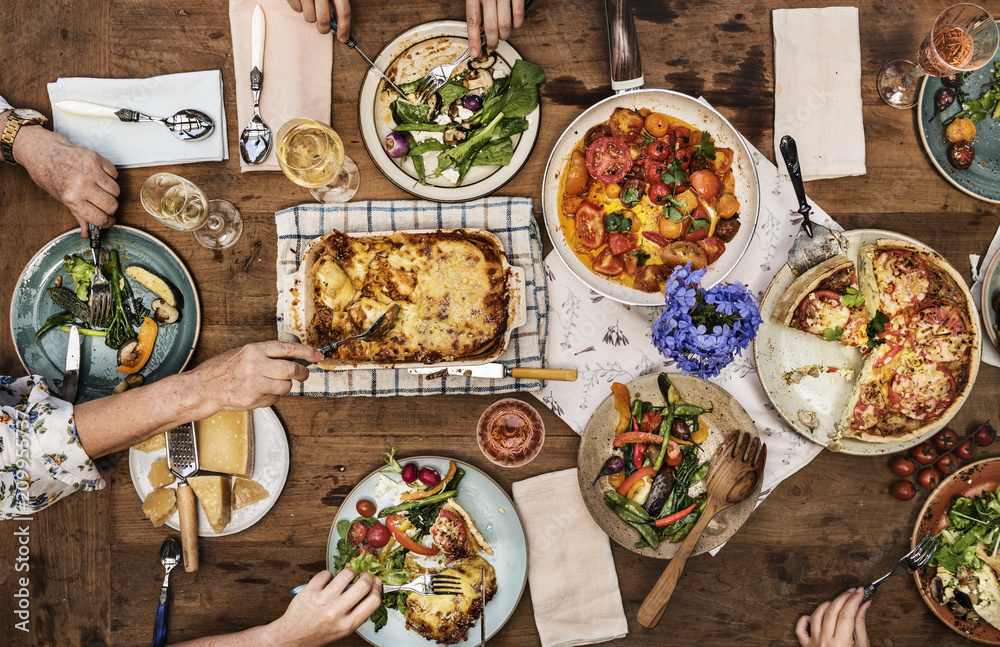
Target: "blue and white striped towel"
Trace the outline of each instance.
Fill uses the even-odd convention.
[[[463,204],[442,204],[412,200],[351,202],[339,205],[306,204],[281,211],[275,214],[278,239],[277,270],[278,303],[277,322],[279,340],[292,341],[296,339],[284,332],[282,307],[285,293],[291,286],[304,250],[310,241],[334,229],[349,232],[453,228],[480,228],[488,230],[499,238],[510,263],[525,269],[527,323],[513,331],[507,350],[498,361],[506,366],[542,367],[548,318],[546,282],[539,231],[533,216],[533,201],[528,198],[492,197]],[[289,394],[315,396],[368,396],[423,395],[446,393],[497,394],[541,389],[541,381],[514,378],[486,379],[451,376],[428,380],[422,375],[410,375],[404,371],[380,369],[333,371],[311,368],[311,376],[305,383],[295,383]]]

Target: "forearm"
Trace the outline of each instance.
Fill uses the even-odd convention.
[[[277,647],[286,644],[271,633],[271,625],[264,625],[236,633],[202,638],[173,645],[172,647]]]
[[[78,435],[87,454],[94,458],[125,449],[154,435],[184,423],[209,417],[218,411],[217,405],[213,405],[211,400],[203,397],[203,389],[195,376],[189,372],[170,376],[139,388],[77,405],[73,410]]]

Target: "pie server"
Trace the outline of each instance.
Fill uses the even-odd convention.
[[[448,375],[470,377],[495,379],[507,377],[567,381],[577,381],[577,371],[573,369],[529,368],[523,368],[519,367],[511,368],[498,363],[490,363],[482,365],[466,367],[454,367],[440,368],[436,367],[407,369],[409,374],[424,375],[431,375],[446,371]]]
[[[184,566],[186,571],[191,572],[198,570],[198,529],[194,494],[187,482],[187,478],[195,475],[198,471],[197,449],[194,423],[185,423],[166,432],[166,445],[169,469],[179,480],[176,490],[177,506],[179,518]]]

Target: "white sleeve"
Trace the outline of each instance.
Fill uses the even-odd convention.
[[[0,98],[0,112],[2,112],[13,108],[1,95]]]

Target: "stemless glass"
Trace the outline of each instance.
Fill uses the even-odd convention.
[[[225,249],[235,244],[242,234],[243,223],[240,211],[231,203],[225,200],[209,200],[200,188],[185,178],[169,173],[158,173],[149,177],[143,184],[140,194],[141,202],[146,211],[167,227],[183,231],[191,231],[199,244],[210,249]]]
[[[348,202],[356,193],[360,185],[360,178],[356,164],[346,155],[341,138],[330,126],[310,119],[297,118],[289,121],[282,126],[277,135],[277,157],[281,168],[287,177],[296,184],[308,188],[314,198],[323,203]]]
[[[984,9],[974,4],[960,3],[947,8],[938,16],[929,34],[922,43],[919,55],[919,64],[903,59],[896,59],[886,64],[879,73],[876,81],[880,96],[890,106],[901,109],[912,108],[917,102],[918,89],[917,79],[927,75],[940,77],[977,69],[988,63],[996,53],[998,44],[998,27],[992,16]]]

